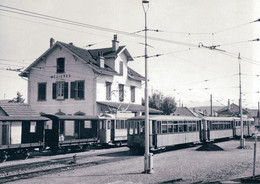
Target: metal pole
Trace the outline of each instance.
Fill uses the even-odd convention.
[[[240,148],[244,148],[245,146],[245,140],[243,135],[244,131],[243,121],[243,117],[242,102],[242,91],[241,87],[242,89],[241,80],[241,61],[240,52],[238,56],[239,64],[239,81],[240,97],[239,103],[240,109],[240,115],[241,131],[240,147]]]
[[[258,134],[257,130],[255,133],[255,137],[254,150],[254,156],[253,169],[253,179],[255,179],[255,173],[256,159],[256,153],[257,139],[257,132]]]
[[[152,167],[152,154],[150,154],[149,149],[149,133],[150,135],[149,126],[149,112],[148,87],[148,73],[147,58],[148,60],[147,51],[147,14],[149,7],[149,1],[145,0],[143,0],[142,3],[143,8],[145,16],[145,145],[144,164],[144,173],[152,173],[153,168]]]

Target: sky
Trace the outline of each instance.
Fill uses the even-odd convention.
[[[239,96],[239,62],[241,62],[241,84],[243,108],[257,108],[260,100],[260,41],[251,41],[260,38],[260,21],[253,22],[260,18],[260,0],[150,0],[149,7],[147,14],[148,36],[148,64],[149,94],[160,92],[167,96],[174,97],[178,105],[192,107],[210,105],[210,95],[212,95],[214,106],[227,105],[228,101],[238,104]],[[72,42],[76,46],[87,49],[110,47],[113,35],[118,34],[119,45],[126,45],[134,61],[129,62],[129,66],[144,76],[144,57],[139,57],[144,55],[144,13],[141,0],[52,0],[0,0],[0,99],[11,99],[15,97],[18,90],[27,100],[27,80],[18,76],[19,72],[11,71],[9,69],[24,69],[49,48],[49,38],[68,43]],[[86,26],[72,25],[25,15],[16,13],[19,12],[13,8],[78,22]],[[210,46],[218,46],[213,50],[208,48]],[[237,58],[240,52],[241,60]],[[95,44],[89,48],[89,44]]]

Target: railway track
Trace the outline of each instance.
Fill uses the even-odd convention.
[[[64,171],[74,169],[85,167],[90,167],[96,165],[111,163],[125,160],[133,158],[126,155],[121,156],[117,157],[103,157],[100,154],[95,153],[95,154],[86,155],[78,156],[75,161],[70,155],[70,157],[53,159],[46,161],[37,162],[33,163],[29,163],[16,165],[1,167],[0,170],[0,183],[4,183],[24,179],[30,178],[43,175],[61,172]],[[118,154],[115,152],[111,152],[113,153],[104,153],[107,154]]]

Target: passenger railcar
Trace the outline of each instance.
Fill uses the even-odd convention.
[[[119,146],[126,143],[127,141],[127,117],[119,117],[115,116],[117,115],[104,113],[99,116],[99,128],[98,126],[99,132],[99,139],[101,144],[105,145],[112,144],[119,145]]]
[[[44,129],[45,123],[48,119],[44,117],[38,116],[0,116],[0,162],[4,162],[8,157],[16,157],[18,156],[24,159],[28,158],[29,154],[36,149],[40,149],[40,150],[44,149],[44,133],[45,133]]]
[[[232,117],[203,117],[202,120],[202,125],[203,123],[202,130],[202,135],[203,133],[202,140],[203,142],[210,141],[215,141],[213,140],[219,139],[232,138],[234,134],[234,118]]]
[[[49,147],[51,151],[55,153],[59,150],[64,150],[64,151],[81,149],[84,150],[91,145],[98,143],[98,128],[97,130],[98,116],[74,115],[58,115],[44,114],[43,116],[47,117],[51,120],[46,123],[47,124],[45,132],[45,137],[46,147]]]
[[[150,149],[158,149],[176,145],[200,142],[201,132],[201,123],[202,123],[200,118],[192,117],[173,116],[159,115],[149,115],[150,135],[150,146],[149,144]],[[145,144],[145,129],[144,131],[145,123],[145,117],[143,116],[132,118],[128,120],[128,147],[131,149],[144,150]]]
[[[255,131],[255,122],[253,118],[243,117],[243,135],[246,136],[252,136]],[[241,135],[241,123],[240,118],[234,118],[234,137],[240,137]]]

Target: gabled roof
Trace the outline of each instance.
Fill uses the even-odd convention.
[[[240,109],[239,106],[233,103],[231,104],[229,105],[231,106],[227,106],[217,111],[219,114],[222,113],[227,113],[236,114],[240,113]],[[243,114],[247,114],[248,113],[244,108],[243,110]]]
[[[31,108],[29,104],[20,103],[8,102],[10,101],[9,99],[7,103],[7,100],[0,100],[0,111],[2,112],[0,116],[0,120],[3,121],[13,121],[32,120],[48,120],[45,118],[40,116],[40,114],[35,111]]]
[[[112,47],[108,48],[104,48],[98,49],[88,50],[77,47],[72,44],[68,44],[63,42],[57,41],[56,43],[43,54],[30,65],[20,74],[19,75],[23,77],[28,77],[28,73],[31,68],[41,61],[50,53],[56,48],[59,47],[64,47],[69,51],[75,56],[80,58],[88,64],[94,70],[99,73],[101,73],[111,75],[119,75],[117,72],[107,65],[105,64],[104,68],[101,68],[98,64],[96,60],[97,60],[100,52],[102,52],[103,56],[106,58],[116,58],[119,54],[123,52],[126,54],[128,61],[133,61],[133,59],[129,53],[126,48],[126,46],[120,46],[116,52],[112,52]]]
[[[145,80],[145,77],[144,77],[129,67],[127,67],[128,71],[128,77],[132,78],[130,79],[139,80]]]
[[[114,108],[124,111],[124,110],[134,112],[145,112],[145,106],[144,106],[137,104],[125,103],[109,102],[99,101],[96,103],[103,105],[111,107],[109,108]],[[156,109],[150,108],[149,107],[149,112],[152,114],[162,114],[162,111]]]
[[[185,116],[200,117],[198,116],[200,115],[186,107],[177,107],[174,113],[172,114],[175,116]]]
[[[112,47],[107,48],[103,48],[97,49],[88,50],[91,55],[95,60],[98,59],[99,53],[103,52],[102,53],[103,57],[108,58],[116,58],[121,52],[125,52],[125,53],[127,57],[128,61],[133,61],[133,59],[129,53],[126,48],[126,46],[119,46],[118,50],[115,53],[112,49]]]
[[[96,60],[95,60],[89,52],[88,50],[77,47],[72,44],[69,44],[57,41],[56,43],[43,54],[30,65],[20,74],[19,75],[23,77],[28,77],[28,74],[29,70],[39,62],[41,61],[56,48],[58,47],[62,47],[65,48],[75,56],[80,58],[88,64],[89,64],[90,67],[97,72],[100,73],[111,75],[119,75],[118,73],[107,65],[106,64],[104,68],[99,67]]]
[[[25,116],[29,115],[34,116],[39,116],[39,113],[38,113],[31,108],[29,104],[19,103],[9,102],[11,103],[2,103],[0,102],[0,105],[1,110],[5,112],[7,116]],[[3,100],[0,100],[1,101]]]

